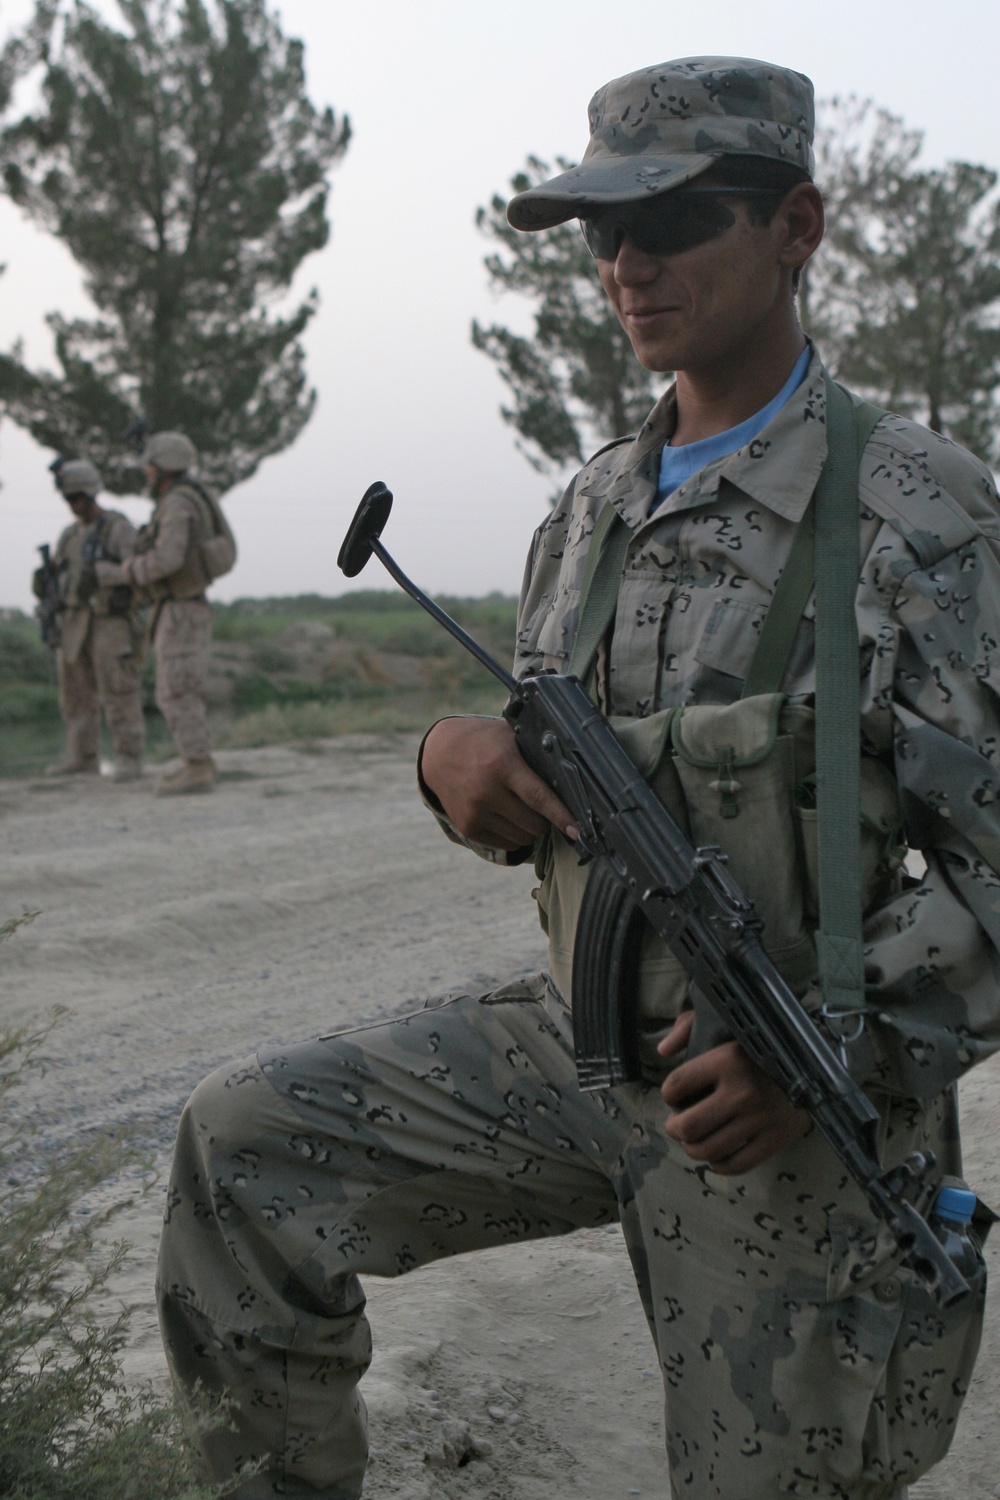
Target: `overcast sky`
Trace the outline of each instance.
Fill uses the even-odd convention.
[[[996,104],[996,68],[1000,50],[1000,5],[971,0],[841,0],[833,7],[784,0],[699,0],[696,5],[640,0],[614,5],[583,0],[283,0],[279,9],[286,32],[304,39],[311,98],[350,116],[354,139],[333,177],[331,242],[300,271],[299,289],[318,286],[322,306],[307,335],[310,377],[320,393],[316,415],[292,449],[268,461],[225,501],[241,547],[237,568],[214,588],[216,598],[344,591],[335,556],[357,501],[373,478],[390,484],[397,503],[383,540],[404,568],[429,590],[457,593],[517,592],[530,533],[544,514],[549,486],[520,456],[498,410],[504,391],[492,364],[469,345],[470,319],[517,318],[515,307],[493,302],[481,263],[487,247],[473,226],[475,209],[502,188],[527,155],[579,157],[587,141],[586,106],[593,91],[609,78],[672,57],[721,53],[765,58],[809,73],[820,97],[850,93],[869,96],[926,133],[925,160],[1000,163],[1000,117]],[[44,313],[86,311],[79,274],[68,254],[1,201],[0,347],[21,339],[34,364],[52,360]],[[36,543],[56,537],[67,516],[46,468],[51,457],[6,420],[0,430],[0,605],[28,606]],[[27,0],[0,0],[0,26],[15,24],[29,9]],[[356,585],[391,586],[374,560]],[[149,502],[133,499],[121,504],[138,522],[149,514]]]

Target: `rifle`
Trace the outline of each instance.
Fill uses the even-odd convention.
[[[60,632],[58,616],[63,606],[60,583],[64,565],[52,561],[49,544],[41,544],[38,548],[41,558],[42,590],[35,613],[39,622],[42,641],[53,652],[60,643]]]
[[[770,960],[760,941],[762,926],[753,904],[727,872],[725,856],[718,847],[694,848],[642,776],[576,678],[546,673],[517,681],[404,574],[379,540],[392,506],[392,493],[379,481],[366,490],[340,550],[337,564],[348,578],[360,572],[373,552],[400,586],[501,682],[510,695],[503,712],[525,761],[567,805],[579,830],[577,849],[582,863],[594,861],[579,919],[574,952],[572,1010],[577,1071],[582,1090],[596,1090],[641,1078],[637,1053],[634,979],[638,935],[644,919],[666,943],[689,974],[695,1019],[689,1057],[731,1036],[795,1106],[804,1110],[863,1191],[875,1216],[890,1229],[901,1257],[940,1306],[947,1307],[970,1294],[971,1288],[916,1206],[929,1207],[935,1161],[932,1152],[917,1152],[885,1172],[876,1155],[879,1114]]]

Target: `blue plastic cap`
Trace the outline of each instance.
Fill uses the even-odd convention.
[[[959,1223],[969,1223],[973,1216],[977,1201],[975,1193],[969,1190],[950,1187],[944,1187],[939,1190],[933,1206],[933,1212],[940,1217]]]

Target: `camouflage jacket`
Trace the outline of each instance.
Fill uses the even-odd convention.
[[[92,616],[128,613],[134,606],[134,599],[127,590],[119,586],[98,587],[92,569],[85,560],[84,551],[88,539],[98,530],[102,553],[110,560],[123,561],[135,552],[137,533],[127,517],[117,511],[102,511],[95,522],[74,521],[60,535],[53,558],[55,564],[65,564],[60,583],[62,603],[59,616],[60,643],[63,659],[69,664],[77,659],[87,638]],[[42,575],[39,569],[33,579],[34,593],[41,597]]]
[[[181,482],[173,485],[162,493],[157,500],[150,520],[139,532],[138,553],[130,565],[129,576],[148,600],[166,597],[200,597],[204,592],[204,582],[200,581],[194,588],[175,590],[174,585],[185,570],[185,565],[205,529],[198,496],[190,487]]]
[[[861,1076],[892,1092],[929,1096],[1000,1045],[1000,662],[1000,502],[989,470],[960,447],[904,418],[887,416],[865,448],[860,472],[861,572],[856,608],[862,653],[862,739],[865,750],[895,766],[909,843],[927,859],[926,875],[868,914],[864,931],[869,1018]],[[576,477],[532,540],[520,604],[514,673],[565,671],[576,633],[581,580],[594,521],[607,500],[632,529],[608,657],[600,665],[604,709],[637,718],[674,705],[738,700],[777,580],[826,458],[824,370],[815,351],[806,378],[789,402],[750,445],[703,468],[651,514],[661,452],[677,421],[673,389],[660,400],[635,438],[598,454]],[[813,602],[799,626],[783,689],[792,702],[811,703],[814,693]],[[523,857],[476,849],[499,863]]]
[[[111,611],[112,587],[97,587],[92,568],[88,566],[84,554],[87,541],[96,531],[102,552],[109,560],[121,562],[135,552],[137,532],[127,517],[117,511],[103,511],[94,522],[74,521],[60,535],[53,560],[66,565],[62,583],[63,602],[66,610],[85,609],[97,614],[106,614]]]

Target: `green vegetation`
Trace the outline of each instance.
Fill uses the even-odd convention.
[[[309,741],[356,732],[420,731],[444,713],[497,713],[504,702],[503,688],[413,602],[398,592],[363,591],[333,598],[310,595],[283,599],[248,600],[214,607],[214,637],[209,680],[210,720],[218,747],[249,747],[283,741]],[[13,610],[0,614],[0,777],[36,775],[62,748],[62,729],[52,666],[33,619]],[[506,667],[513,656],[516,600],[493,594],[479,600],[440,598],[440,604]],[[173,745],[154,703],[154,662],[150,654],[144,667],[143,688],[150,756],[153,760],[170,757]]]
[[[923,134],[869,100],[846,99],[819,101],[816,178],[827,205],[827,235],[804,272],[798,300],[802,321],[835,376],[869,399],[950,436],[990,464],[1000,457],[1000,203],[997,172],[990,166],[954,161],[937,170],[920,166]],[[534,318],[530,337],[500,323],[471,325],[471,343],[494,362],[509,400],[500,413],[517,434],[516,444],[533,468],[554,478],[557,496],[571,473],[597,448],[638,428],[669,377],[652,376],[640,366],[601,289],[597,268],[573,220],[540,234],[520,233],[507,224],[505,191],[477,211],[477,225],[493,247],[483,260],[492,292],[522,299]],[[520,192],[575,164],[530,156],[509,187]]]
[[[135,419],[188,434],[201,451],[201,474],[223,491],[253,473],[262,459],[291,445],[314,409],[301,337],[319,305],[315,291],[300,297],[289,292],[301,262],[327,244],[328,177],[349,144],[349,124],[307,98],[303,44],[284,35],[278,16],[264,0],[120,0],[114,19],[106,6],[38,0],[27,32],[0,50],[0,107],[14,79],[39,60],[43,63],[29,114],[10,119],[2,133],[3,184],[9,197],[35,226],[55,236],[75,259],[95,311],[88,317],[49,314],[59,372],[25,366],[19,346],[0,357],[0,386],[6,414],[48,449],[93,458],[112,492],[129,492],[141,477],[122,435]]]
[[[0,612],[0,775],[13,775],[36,769],[57,754],[62,744],[62,730],[53,668],[48,650],[42,644],[36,622],[15,611]]]
[[[41,1049],[58,1017],[57,1012],[40,1026],[0,1031],[0,1101],[4,1122],[0,1155],[0,1494],[17,1500],[208,1500],[212,1492],[198,1485],[176,1410],[145,1389],[129,1390],[119,1361],[128,1323],[128,1310],[123,1308],[107,1327],[92,1314],[92,1300],[119,1269],[127,1247],[107,1244],[106,1232],[119,1204],[82,1213],[102,1187],[139,1162],[124,1144],[110,1140],[89,1141],[55,1158],[32,1136],[29,1109],[17,1110],[16,1092],[43,1064]],[[0,943],[35,914],[0,924]]]
[[[636,361],[628,338],[603,292],[595,263],[574,220],[539,234],[521,234],[506,222],[507,191],[477,210],[476,225],[496,248],[484,259],[492,292],[529,298],[534,312],[533,333],[527,338],[496,322],[487,327],[472,322],[472,344],[494,361],[514,405],[501,407],[502,418],[516,430],[518,447],[536,471],[563,479],[598,447],[638,429],[663,386],[663,379],[649,373]],[[510,191],[518,193],[575,164],[559,157],[554,165],[530,155],[524,168],[510,179]]]

